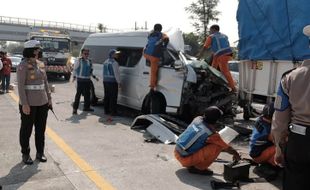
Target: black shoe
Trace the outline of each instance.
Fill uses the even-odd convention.
[[[74,115],[78,114],[77,113],[77,110],[74,109],[72,113]]]
[[[253,173],[257,174],[260,178],[261,177],[265,178],[268,182],[276,180],[278,176],[279,172],[279,170],[273,166],[272,166],[268,164],[259,164],[261,165],[257,166],[253,169]]]
[[[33,161],[31,157],[29,156],[31,155],[23,154],[22,157],[22,161],[27,165],[32,165],[33,163]]]
[[[187,168],[188,172],[194,174],[204,175],[209,176],[213,175],[213,171],[208,169],[204,170],[200,170],[194,167],[191,167]]]
[[[36,159],[40,161],[41,162],[46,162],[47,160],[46,156],[44,154],[38,153],[36,155]]]
[[[94,110],[95,109],[89,108],[84,108],[83,111],[93,112]]]

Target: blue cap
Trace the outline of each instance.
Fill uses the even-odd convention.
[[[109,53],[109,57],[112,58],[114,54],[120,53],[120,51],[118,51],[115,49],[110,49]]]

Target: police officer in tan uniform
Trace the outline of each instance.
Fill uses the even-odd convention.
[[[47,160],[44,154],[44,146],[45,136],[46,122],[48,114],[48,109],[53,107],[52,106],[51,94],[48,87],[48,83],[44,65],[44,63],[38,60],[40,49],[40,42],[35,40],[30,40],[26,42],[25,41],[23,54],[24,58],[20,64],[17,69],[18,92],[19,94],[19,108],[21,116],[20,141],[22,155],[22,159],[24,163],[29,165],[33,163],[33,161],[30,156],[30,151],[29,140],[32,132],[33,124],[35,128],[35,144],[37,152],[35,157],[41,162],[46,162]]]
[[[309,173],[310,165],[310,85],[309,81],[310,77],[310,59],[303,61],[302,65],[295,69],[286,73],[282,77],[281,82],[279,86],[275,103],[275,111],[272,123],[272,133],[276,147],[275,161],[277,165],[284,166],[283,190],[302,190],[309,189],[310,185],[310,177]]]

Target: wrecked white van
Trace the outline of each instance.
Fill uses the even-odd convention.
[[[145,113],[156,113],[165,112],[175,114],[189,120],[202,113],[203,109],[211,105],[216,105],[220,107],[227,113],[231,111],[232,100],[234,95],[229,92],[226,81],[217,70],[209,67],[205,62],[189,59],[184,53],[184,43],[181,31],[176,30],[166,32],[170,39],[169,44],[160,63],[157,91],[156,96],[159,97],[151,100],[153,101],[148,101],[150,69],[150,63],[143,57],[143,49],[147,42],[148,32],[105,33],[99,33],[90,35],[84,43],[82,48],[88,48],[90,51],[90,58],[93,63],[93,74],[99,78],[99,81],[93,81],[94,85],[91,95],[92,101],[96,101],[99,98],[104,98],[104,93],[102,77],[103,62],[108,58],[108,53],[111,48],[116,49],[121,52],[117,61],[120,66],[121,88],[118,95],[118,104],[139,110],[141,110]]]

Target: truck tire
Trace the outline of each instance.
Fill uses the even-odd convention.
[[[66,81],[69,81],[71,76],[70,72],[69,74],[65,74],[64,77]]]
[[[247,105],[246,104],[243,108],[243,119],[247,121],[249,120],[252,114],[251,111],[251,107]]]

